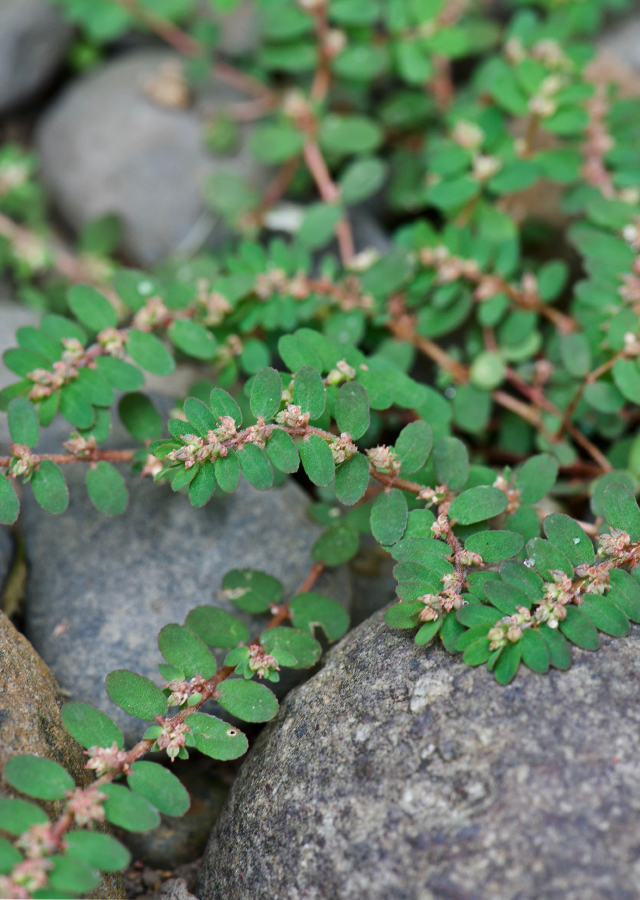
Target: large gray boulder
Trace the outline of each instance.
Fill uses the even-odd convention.
[[[95,510],[88,498],[85,484],[86,466],[80,464],[66,467],[65,473],[70,489],[70,505],[65,514],[53,517],[37,506],[29,490],[25,490],[20,522],[26,538],[26,551],[30,568],[25,609],[26,633],[61,684],[73,698],[91,702],[115,718],[132,741],[144,731],[144,724],[118,709],[105,694],[104,678],[112,669],[129,668],[163,685],[157,666],[162,659],[157,646],[157,633],[169,622],[182,623],[191,608],[211,603],[241,615],[253,634],[258,634],[269,618],[244,615],[218,594],[223,576],[229,569],[244,567],[262,569],[282,579],[288,597],[293,596],[311,565],[310,549],[322,530],[307,517],[308,497],[294,481],[262,493],[242,481],[236,494],[216,496],[201,510],[192,509],[186,496],[132,473],[126,476],[131,499],[124,515],[111,520]],[[349,605],[348,575],[345,568],[329,570],[318,583],[316,589]]]
[[[70,24],[66,22],[59,7],[45,0],[0,0],[0,114],[15,107],[44,88],[63,60],[72,32]]]
[[[633,900],[639,896],[640,722],[640,635],[638,627],[625,639],[603,639],[599,652],[575,651],[572,669],[543,676],[524,670],[510,686],[500,687],[485,668],[471,669],[439,647],[416,648],[409,634],[386,628],[381,611],[342,640],[318,675],[288,695],[277,717],[264,728],[234,785],[205,854],[198,896],[205,900],[362,900]]]
[[[45,115],[37,132],[37,147],[41,157],[43,181],[60,213],[75,230],[90,220],[108,214],[117,214],[124,223],[123,249],[138,265],[153,265],[179,250],[194,250],[207,236],[211,242],[223,239],[226,230],[213,214],[205,211],[202,186],[213,171],[229,170],[261,185],[267,172],[250,157],[246,139],[251,126],[243,126],[241,145],[235,156],[216,159],[205,150],[203,139],[204,118],[209,109],[247,98],[225,85],[211,81],[187,108],[166,106],[149,96],[149,85],[161,80],[168,64],[176,66],[178,57],[164,50],[138,49],[123,55],[68,87]]]

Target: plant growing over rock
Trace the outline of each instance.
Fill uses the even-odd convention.
[[[95,887],[99,871],[123,868],[129,855],[111,836],[82,828],[104,821],[137,831],[155,827],[159,811],[178,816],[188,808],[188,795],[167,767],[141,759],[151,750],[184,759],[193,748],[218,760],[240,757],[249,743],[240,728],[199,709],[210,699],[239,720],[262,723],[277,713],[277,700],[269,688],[283,668],[310,668],[349,625],[342,607],[312,590],[323,567],[342,565],[357,554],[361,534],[371,534],[393,557],[400,601],[385,614],[389,627],[414,629],[417,644],[439,640],[471,666],[486,663],[501,685],[513,679],[521,662],[538,673],[571,665],[570,644],[596,650],[599,632],[622,637],[640,617],[640,512],[634,498],[640,471],[637,405],[640,401],[640,167],[637,146],[640,101],[594,79],[590,41],[606,9],[595,0],[512,9],[504,23],[471,4],[414,0],[287,0],[259,3],[262,36],[255,58],[234,68],[216,52],[217,28],[196,13],[196,3],[141,0],[61,0],[95,51],[133,26],[154,32],[187,57],[184,73],[174,74],[186,92],[210,71],[249,97],[212,117],[207,140],[219,150],[242,122],[259,120],[251,142],[255,157],[276,170],[263,195],[239,178],[218,173],[207,186],[208,201],[241,237],[234,248],[141,272],[116,263],[117,225],[109,216],[85,229],[74,255],[49,234],[33,159],[10,146],[0,153],[0,263],[19,281],[24,299],[43,309],[40,326],[21,328],[3,361],[19,380],[0,393],[13,444],[0,462],[0,522],[13,525],[20,511],[15,485],[22,481],[47,513],[63,514],[69,502],[63,467],[83,464],[91,503],[109,517],[124,512],[129,498],[118,465],[128,465],[199,507],[237,487],[240,476],[262,491],[295,474],[316,494],[312,514],[326,529],[313,548],[313,567],[298,594],[285,603],[281,584],[268,574],[246,569],[226,573],[222,591],[241,611],[272,615],[256,637],[232,614],[204,605],[159,633],[164,689],[134,672],[119,670],[107,677],[107,693],[118,706],[150,724],[143,740],[127,751],[119,727],[88,704],[69,702],[61,712],[67,729],[85,748],[97,781],[81,792],[54,762],[28,757],[11,759],[3,775],[15,789],[37,799],[66,801],[56,821],[25,799],[0,799],[2,826],[14,839],[0,842],[0,894],[41,897],[78,895]],[[210,366],[166,424],[145,389],[145,373],[167,377],[185,357]],[[383,193],[396,228],[388,252],[354,248],[353,208]],[[73,430],[59,453],[37,453],[38,437],[59,413]],[[136,447],[105,449],[113,406]],[[543,215],[533,201],[545,193],[553,198]],[[550,512],[549,495],[569,512]]]

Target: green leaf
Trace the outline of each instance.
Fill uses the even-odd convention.
[[[583,601],[579,609],[591,620],[598,630],[612,636],[618,637],[627,635],[630,630],[630,624],[626,615],[616,604],[607,598],[588,593],[583,596]]]
[[[18,444],[25,445],[32,448],[37,444],[39,436],[39,426],[37,413],[33,405],[28,399],[20,397],[12,400],[8,407],[8,424],[12,442]]]
[[[304,340],[297,335],[285,335],[280,338],[278,342],[278,352],[290,372],[297,372],[302,366],[309,365],[320,372],[323,368],[321,360],[309,342],[308,338]]]
[[[500,569],[500,574],[502,579],[509,584],[521,590],[533,601],[539,601],[543,599],[544,583],[538,574],[528,567],[517,561],[506,561],[501,564]]]
[[[220,457],[216,458],[214,468],[216,480],[222,491],[229,493],[234,492],[238,487],[240,472],[240,466],[237,455],[235,451],[229,451],[226,457]]]
[[[271,367],[266,367],[256,374],[254,378],[251,391],[250,404],[251,412],[256,418],[261,416],[267,421],[273,418],[280,407],[282,396],[282,381],[279,373]]]
[[[16,865],[23,861],[21,853],[6,839],[0,838],[0,874],[9,874]]]
[[[191,610],[184,623],[209,646],[217,648],[232,648],[249,641],[249,632],[245,624],[235,616],[223,610],[209,606],[200,606]]]
[[[566,618],[559,623],[559,628],[563,635],[575,645],[584,649],[595,650],[599,647],[599,638],[596,628],[589,618],[579,609],[573,606],[566,606]]]
[[[458,609],[456,616],[458,621],[469,628],[472,628],[479,625],[493,625],[503,616],[503,612],[497,609],[479,604],[469,604]]]
[[[280,471],[290,474],[298,470],[300,464],[300,460],[296,446],[292,438],[287,432],[280,428],[274,428],[266,444],[266,454],[274,466]]]
[[[282,584],[277,578],[264,572],[248,568],[230,570],[224,576],[221,587],[225,597],[236,606],[243,611],[255,614],[267,611],[271,605],[278,605],[282,602],[284,589]]]
[[[18,498],[12,485],[5,475],[0,473],[0,524],[7,525],[13,524],[17,519],[19,514],[20,506]]]
[[[552,513],[544,518],[543,527],[546,536],[570,561],[575,567],[584,564],[592,564],[596,561],[592,541],[574,519],[567,515],[558,513]]]
[[[461,489],[467,481],[469,476],[469,461],[467,449],[463,442],[453,437],[444,437],[435,443],[433,451],[433,464],[437,484],[445,484],[452,490],[456,491]]]
[[[616,386],[625,398],[635,404],[640,403],[640,372],[635,362],[627,359],[620,359],[615,362],[612,372],[613,378]]]
[[[387,166],[383,161],[375,157],[357,159],[344,169],[339,181],[342,201],[347,204],[358,203],[375,193],[384,183],[387,171]]]
[[[211,332],[201,324],[190,319],[179,318],[175,320],[173,324],[168,330],[168,334],[173,344],[189,356],[197,359],[208,360],[213,358],[217,349],[217,343]]]
[[[521,606],[528,610],[531,606],[531,601],[527,594],[518,588],[503,581],[493,580],[489,580],[484,583],[485,594],[490,603],[506,615],[512,615],[516,613],[519,606]]]
[[[124,738],[121,730],[106,714],[87,703],[76,701],[72,701],[64,704],[61,709],[61,716],[66,730],[86,749],[92,746],[110,747],[115,743],[120,750],[124,747]]]
[[[640,622],[640,585],[637,580],[627,572],[621,569],[612,569],[609,573],[611,588],[607,595],[607,599],[613,603],[622,610],[629,619],[634,622]]]
[[[161,690],[147,678],[136,673],[126,670],[115,670],[107,675],[105,681],[107,694],[114,703],[129,714],[147,721],[154,721],[157,716],[165,716],[167,711],[167,700]]]
[[[230,394],[220,388],[215,388],[211,391],[210,400],[210,406],[215,416],[219,417],[228,416],[234,419],[237,427],[241,427],[243,419],[239,406]]]
[[[46,824],[49,820],[47,814],[38,806],[28,801],[18,798],[0,797],[0,820],[3,830],[13,835],[20,835],[28,830],[33,824]]]
[[[312,433],[298,443],[297,447],[304,470],[314,485],[327,486],[335,479],[335,465],[330,447],[326,441],[318,435]]]
[[[88,429],[93,425],[95,418],[95,413],[91,404],[77,387],[73,384],[68,384],[63,387],[60,392],[60,412],[67,421],[78,428],[83,429]]]
[[[415,643],[419,646],[423,646],[430,642],[436,635],[439,631],[443,621],[443,617],[439,617],[437,620],[426,623],[420,628],[415,637]]]
[[[342,385],[338,391],[335,403],[335,418],[340,432],[349,434],[354,441],[362,437],[369,427],[370,419],[368,395],[365,388],[356,381],[351,381]]]
[[[386,611],[384,618],[386,624],[392,628],[403,629],[414,628],[418,624],[414,615],[424,608],[424,604],[419,601],[411,601],[398,603]]]
[[[191,505],[195,508],[201,508],[210,500],[215,490],[216,481],[215,472],[215,466],[213,462],[205,462],[199,468],[195,476],[189,486],[189,498]]]
[[[43,316],[40,322],[40,328],[48,337],[57,342],[61,341],[66,338],[74,338],[80,341],[81,344],[85,345],[87,338],[85,331],[76,323],[66,317],[54,314],[48,314]]]
[[[456,652],[455,645],[457,640],[465,631],[464,626],[457,621],[455,610],[452,610],[442,618],[442,622],[439,634],[442,641],[447,651],[452,654]]]
[[[128,786],[136,794],[141,796],[162,813],[169,816],[182,816],[187,812],[191,804],[189,794],[179,779],[163,766],[153,762],[145,761],[138,761],[133,764],[127,779]]]
[[[517,470],[515,485],[520,492],[520,502],[526,504],[533,504],[542,499],[551,489],[555,483],[558,470],[558,460],[549,454],[540,454],[530,458]]]
[[[402,491],[395,489],[383,491],[376,499],[372,507],[370,520],[372,533],[376,540],[384,546],[389,546],[400,540],[406,528],[408,513],[407,500]]]
[[[382,139],[382,132],[379,126],[374,120],[358,115],[341,116],[330,112],[323,120],[321,124],[319,138],[322,148],[328,152],[340,154],[358,154],[370,152],[376,149]]]
[[[336,641],[344,635],[348,629],[349,623],[349,615],[341,605],[335,600],[313,592],[308,592],[295,596],[290,604],[293,626],[313,633],[317,626],[322,628],[330,642]]]
[[[200,436],[206,436],[210,430],[214,430],[218,425],[218,418],[209,408],[205,403],[194,397],[186,397],[183,409],[188,421],[196,430]]]
[[[590,371],[591,365],[591,351],[588,340],[585,334],[580,332],[563,335],[560,338],[560,354],[564,365],[572,376],[582,378]]]
[[[369,482],[369,462],[363,454],[357,453],[339,466],[336,471],[335,484],[336,498],[345,505],[353,505],[364,496]]]
[[[607,487],[604,493],[604,509],[606,521],[612,529],[619,529],[628,533],[632,542],[640,541],[640,510],[634,496],[625,484],[621,482],[614,482]]]
[[[542,577],[545,581],[552,582],[553,578],[552,573],[555,571],[563,572],[573,579],[574,572],[574,568],[569,559],[556,547],[548,541],[538,538],[533,538],[527,544],[527,551],[529,558],[533,560],[534,566],[536,570]]]
[[[514,556],[522,549],[524,541],[521,535],[508,531],[485,531],[473,535],[465,540],[465,549],[475,553],[479,553],[484,563],[501,561]]]
[[[191,713],[186,720],[192,731],[195,742],[196,749],[210,757],[219,760],[233,760],[245,754],[248,748],[248,742],[244,733],[234,726],[216,717],[200,713]]]
[[[341,205],[330,203],[314,203],[307,207],[301,224],[297,234],[297,238],[301,244],[311,250],[316,250],[325,246],[332,239],[336,227],[343,215]]]
[[[296,372],[293,385],[293,404],[300,406],[302,413],[309,412],[311,421],[317,419],[324,413],[326,399],[326,390],[320,374],[313,366],[304,365]]]
[[[76,787],[73,779],[63,767],[54,761],[32,755],[13,756],[5,763],[3,774],[6,781],[17,790],[31,797],[44,800],[53,800],[64,799],[68,790],[72,790]]]
[[[219,695],[218,702],[223,709],[235,716],[247,722],[264,722],[274,717],[278,710],[278,702],[275,696],[266,686],[253,681],[234,679],[227,679],[220,684],[218,688]]]
[[[493,624],[480,624],[462,632],[459,637],[455,640],[454,648],[455,652],[462,652],[469,646],[481,638],[485,637]],[[452,611],[455,616],[457,622],[457,613]],[[458,622],[458,625],[461,629],[463,626]]]
[[[197,465],[189,468],[183,467],[173,469],[173,476],[171,480],[171,487],[174,492],[181,490],[192,482],[198,472],[200,467]]]
[[[122,784],[107,783],[101,786],[100,791],[106,794],[108,799],[104,803],[105,818],[109,823],[133,832],[143,832],[152,830],[160,824],[160,816],[156,809],[143,797],[134,793]]]
[[[141,393],[130,393],[124,395],[121,399],[118,406],[118,413],[123,424],[135,440],[142,442],[148,439],[154,440],[158,438],[162,431],[162,419],[152,402],[147,396]]]
[[[74,285],[69,289],[67,297],[69,306],[77,318],[88,328],[95,333],[107,328],[117,326],[117,315],[115,310],[106,298],[94,288],[86,285]]]
[[[158,636],[158,644],[160,651],[167,662],[182,670],[187,678],[192,678],[199,675],[207,679],[214,675],[217,668],[215,660],[204,642],[189,628],[175,624],[168,624],[162,628]]]
[[[156,375],[165,376],[170,374],[174,371],[175,365],[174,359],[160,340],[154,335],[148,332],[143,332],[136,329],[130,329],[127,343],[127,351],[133,360],[144,370]]]
[[[33,473],[31,484],[35,499],[42,508],[51,513],[56,515],[64,513],[69,503],[69,492],[63,475],[60,469],[53,461],[45,459],[40,461],[39,468]]]
[[[122,360],[113,357],[103,356],[96,359],[96,364],[99,372],[109,384],[117,390],[122,391],[135,391],[142,387],[144,383],[144,376],[138,368]]]
[[[489,641],[485,636],[465,648],[463,654],[463,661],[470,666],[477,666],[487,662],[491,654],[489,647]]]
[[[322,649],[318,641],[314,638],[312,629],[302,630],[300,625],[293,628],[287,627],[276,627],[263,631],[260,637],[260,642],[267,652],[277,656],[279,651],[284,651],[292,656],[297,661],[285,664],[293,669],[309,668],[317,662],[321,655]]]
[[[464,525],[473,524],[496,516],[507,508],[508,502],[505,492],[492,486],[480,485],[463,492],[455,498],[449,509],[449,517]]]
[[[37,412],[39,423],[42,427],[48,427],[55,417],[58,411],[60,400],[60,391],[55,391],[39,403]]]
[[[84,861],[94,868],[104,871],[119,871],[126,868],[131,863],[131,854],[120,842],[110,835],[92,831],[82,831],[73,831],[66,834],[65,839],[67,843],[67,855]]]
[[[571,651],[568,642],[558,629],[552,629],[547,625],[543,625],[539,627],[539,632],[545,643],[549,654],[550,665],[561,670],[565,670],[569,668],[571,664]]]
[[[101,512],[109,516],[119,515],[126,509],[128,502],[128,492],[122,477],[113,465],[105,461],[99,461],[94,468],[88,468],[86,475],[86,481],[88,493],[92,504]]]
[[[270,489],[273,484],[274,475],[272,465],[262,449],[253,443],[245,443],[236,453],[243,475],[250,484],[257,489],[263,491]]]
[[[540,634],[535,629],[524,629],[521,641],[522,660],[525,665],[533,671],[543,674],[547,672],[550,664],[549,653],[546,643]]]
[[[85,896],[100,884],[100,874],[84,860],[71,856],[54,855],[50,858],[54,866],[48,874],[48,884],[56,890],[63,892],[64,896],[70,896],[81,894]]]
[[[302,152],[304,141],[304,137],[302,133],[291,125],[285,124],[267,125],[257,128],[251,137],[250,146],[252,154],[260,161],[270,164],[280,164]]]
[[[394,449],[401,463],[401,470],[403,475],[413,473],[424,466],[431,450],[433,439],[432,430],[426,422],[419,420],[411,423],[403,428],[398,437]]]
[[[27,376],[31,372],[39,368],[52,369],[50,361],[44,355],[28,350],[13,348],[9,348],[3,355],[3,361],[8,368],[17,375],[23,378]]]
[[[499,684],[506,685],[514,678],[520,663],[522,652],[521,641],[515,643],[511,643],[504,647],[499,657],[494,669],[494,675],[495,679]]]
[[[338,524],[326,530],[317,540],[312,549],[312,556],[315,562],[323,562],[329,566],[337,566],[347,562],[359,551],[359,535],[355,529],[346,524]]]
[[[583,396],[584,400],[597,411],[603,413],[617,413],[624,405],[624,398],[615,385],[603,380],[593,382],[589,382],[584,389]]]

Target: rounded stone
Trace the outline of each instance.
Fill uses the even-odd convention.
[[[261,185],[267,173],[249,154],[246,138],[251,126],[243,126],[241,146],[233,157],[216,159],[205,151],[203,133],[205,116],[212,108],[247,99],[227,86],[210,80],[188,108],[166,106],[149,96],[149,85],[161,80],[168,64],[175,66],[179,59],[171,52],[153,49],[139,49],[126,53],[70,85],[42,118],[36,137],[43,181],[60,213],[73,228],[80,229],[86,222],[107,214],[116,214],[124,224],[123,249],[130,258],[144,266],[153,265],[175,252],[196,249],[205,238],[214,243],[224,238],[227,230],[205,207],[203,192],[205,181],[213,172],[231,171]]]
[[[64,18],[60,9],[45,0],[0,0],[0,113],[4,113],[31,97],[44,87],[61,64],[72,34],[72,27]]]
[[[346,637],[329,655],[324,669],[288,696],[275,719],[264,728],[236,781],[205,853],[198,895],[203,900],[334,900],[561,900],[635,900],[640,876],[640,705],[640,628],[621,640],[605,638],[597,653],[575,650],[571,670],[541,676],[522,669],[510,686],[499,686],[485,667],[471,669],[439,646],[416,648],[409,633],[387,629],[381,611]]]

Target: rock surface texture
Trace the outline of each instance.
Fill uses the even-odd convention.
[[[615,900],[636,900],[640,878],[640,728],[639,695],[640,636],[637,627],[627,639],[604,639],[599,652],[575,651],[572,669],[542,677],[524,669],[508,687],[498,686],[484,667],[473,670],[440,648],[417,648],[407,633],[388,630],[380,612],[345,638],[330,654],[323,671],[289,695],[276,719],[264,729],[234,785],[205,855],[198,895],[204,900],[334,900]]]
[[[188,108],[166,106],[149,96],[151,83],[157,92],[167,66],[176,65],[177,57],[163,50],[143,49],[127,53],[70,86],[44,116],[36,139],[41,158],[43,179],[56,206],[71,226],[77,229],[90,220],[106,214],[117,214],[124,223],[123,249],[140,265],[153,265],[177,250],[196,249],[203,239],[220,239],[225,231],[212,215],[204,211],[203,186],[207,176],[216,170],[231,170],[259,183],[266,173],[250,156],[245,140],[235,157],[215,159],[205,151],[203,140],[203,115],[210,107],[244,99],[235,91],[219,83],[210,83]]]
[[[242,481],[236,494],[217,496],[202,509],[193,509],[185,496],[136,475],[127,476],[130,498],[128,510],[118,518],[110,519],[93,509],[86,492],[84,466],[68,466],[67,478],[71,500],[66,514],[54,517],[42,511],[26,490],[21,517],[30,567],[25,614],[27,634],[61,683],[75,698],[93,703],[115,718],[133,740],[145,730],[141,722],[120,711],[106,696],[103,679],[110,670],[130,668],[162,684],[156,665],[163,660],[157,647],[157,633],[168,622],[182,623],[191,608],[212,603],[237,613],[236,607],[216,596],[223,577],[230,568],[261,568],[281,579],[290,598],[302,582],[311,563],[310,549],[322,530],[306,516],[307,498],[293,481],[262,494]],[[349,590],[346,569],[330,570],[318,583],[316,589],[348,604]],[[244,616],[252,634],[263,629],[268,617]]]
[[[45,0],[0,0],[0,113],[4,113],[32,96],[44,87],[61,64],[72,33],[72,28],[64,19],[59,8]]]
[[[19,634],[4,614],[0,612],[0,770],[11,756],[30,754],[51,759],[65,767],[79,785],[87,785],[91,779],[84,767],[86,759],[81,748],[64,729],[59,710],[61,700],[59,688],[52,674],[23,635]],[[99,888],[91,897],[112,898],[124,897],[120,875],[106,874]],[[50,815],[58,815],[62,810],[62,803],[41,803]],[[16,793],[0,779],[0,795]]]

